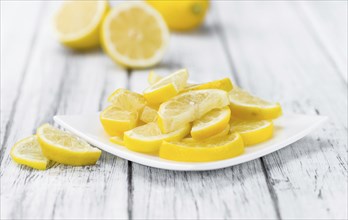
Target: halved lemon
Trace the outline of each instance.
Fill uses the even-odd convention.
[[[136,127],[138,119],[138,113],[134,111],[129,111],[121,109],[116,106],[111,105],[101,112],[100,116],[100,120],[104,128],[104,129],[109,135],[114,136],[118,135],[118,134]]]
[[[239,133],[242,136],[245,146],[248,146],[260,143],[268,140],[273,137],[273,133],[274,127],[272,122],[267,120],[253,121],[248,121],[236,119],[232,119],[230,124],[231,126],[230,131]]]
[[[230,120],[231,112],[228,106],[225,107],[220,109],[214,109],[209,112],[202,117],[194,121],[192,126],[191,135],[193,138],[198,140],[207,138],[215,135],[223,131],[226,127]]]
[[[16,143],[15,144],[12,148],[10,154],[13,160],[16,162],[36,169],[43,170],[47,169],[49,163],[49,159],[43,155],[40,145],[36,136],[34,135],[29,137],[28,137],[21,140]]]
[[[150,71],[149,75],[148,76],[148,81],[149,85],[153,85],[154,84],[163,78],[163,77],[157,74],[153,71]]]
[[[164,133],[167,133],[175,130],[179,128],[183,125],[191,122],[202,117],[203,115],[216,108],[222,108],[228,105],[229,103],[227,92],[222,90],[214,89],[208,89],[206,90],[198,90],[186,92],[179,95],[171,99],[166,102],[161,104],[158,113],[158,122],[159,126]]]
[[[229,94],[230,106],[232,115],[239,118],[246,119],[260,120],[267,119],[274,119],[280,116],[282,112],[281,106],[277,103],[271,103],[254,96],[243,90],[239,88],[234,88]]]
[[[122,110],[131,111],[135,111],[139,112],[143,109],[146,104],[146,100],[145,99],[142,95],[135,92],[130,91],[126,89],[120,88],[113,92],[108,98],[108,102],[113,103],[111,104],[115,106],[119,109]]]
[[[165,159],[177,161],[192,162],[202,162],[222,160],[234,157],[239,155],[244,152],[244,146],[243,141],[241,137],[238,133],[233,133],[226,136],[218,138],[198,141],[164,141],[160,147],[159,156]]]
[[[135,128],[131,130],[124,133],[124,142],[126,147],[134,151],[140,152],[149,153],[157,152],[160,146],[164,140],[170,141],[179,140],[186,136],[190,131],[191,126],[188,123],[175,131],[165,134],[163,134],[156,123],[152,122]]]
[[[51,160],[55,161],[59,163],[70,165],[91,165],[96,163],[99,158],[101,154],[100,150],[91,146],[85,141],[71,134],[64,131],[58,129],[48,124],[44,124],[37,129],[37,136],[44,156]]]
[[[145,106],[140,116],[140,120],[146,123],[155,122],[157,119],[157,112],[156,108],[149,106]]]
[[[116,5],[107,15],[104,20],[101,30],[102,45],[107,54],[116,62],[124,66],[132,68],[143,68],[152,66],[158,63],[162,58],[169,41],[169,32],[166,23],[158,12],[150,6],[142,2],[127,2]]]
[[[58,11],[54,19],[54,26],[60,42],[68,47],[76,49],[85,49],[95,47],[99,45],[99,32],[101,25],[103,19],[109,8],[108,1],[65,1],[61,7]]]
[[[157,105],[166,101],[175,96],[186,86],[188,77],[189,77],[188,73],[186,69],[181,69],[161,79],[149,87],[144,91],[144,96],[147,101],[152,104]]]
[[[233,85],[230,79],[228,78],[222,78],[224,79],[215,80],[210,82],[194,85],[190,86],[186,88],[185,88],[183,92],[189,91],[192,90],[211,89],[219,89],[223,90],[227,92],[231,91],[233,89]]]

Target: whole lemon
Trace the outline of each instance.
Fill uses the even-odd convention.
[[[204,20],[206,14],[209,7],[209,0],[146,0],[149,4],[155,8],[163,17],[170,29],[176,31],[184,31],[191,30],[201,25]]]

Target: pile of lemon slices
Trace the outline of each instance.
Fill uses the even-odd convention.
[[[165,77],[162,77],[151,71],[148,77],[150,86],[141,94],[124,89],[118,89],[107,98],[111,105],[101,112],[100,119],[105,131],[111,136],[110,141],[119,145],[123,145],[131,150],[144,153],[157,154],[162,158],[178,161],[199,162],[221,160],[237,156],[244,152],[244,147],[260,143],[271,138],[273,134],[273,125],[272,120],[280,116],[282,112],[281,107],[278,103],[271,103],[258,98],[239,88],[233,86],[232,82],[227,78],[201,84],[192,85],[187,83],[189,76],[186,69],[181,69]]]

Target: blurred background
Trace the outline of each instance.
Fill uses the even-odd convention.
[[[144,216],[147,209],[147,216],[162,218],[169,215],[189,218],[210,209],[207,203],[197,203],[196,208],[190,203],[179,203],[172,196],[176,193],[165,191],[179,186],[166,186],[166,179],[175,179],[178,183],[186,184],[187,178],[194,182],[204,182],[222,195],[216,200],[216,207],[223,207],[224,202],[229,203],[231,198],[235,199],[232,204],[243,204],[243,206],[228,207],[229,213],[217,208],[218,212],[208,212],[210,217],[218,218],[221,212],[229,218],[233,212],[237,217],[250,218],[254,217],[275,218],[281,216],[291,218],[347,218],[347,165],[347,1],[211,1],[201,24],[184,31],[171,30],[168,47],[159,63],[144,69],[135,69],[117,64],[99,47],[83,51],[71,49],[62,45],[54,33],[53,16],[62,5],[62,1],[1,1],[1,174],[3,194],[2,215],[7,218],[36,217],[110,217]],[[59,166],[49,170],[46,175],[40,173],[28,181],[18,181],[34,174],[30,171],[20,173],[13,165],[8,155],[10,148],[16,140],[33,133],[38,126],[46,122],[53,123],[52,116],[59,114],[77,114],[97,112],[106,106],[106,97],[119,86],[141,92],[147,85],[147,75],[151,69],[162,76],[181,68],[187,68],[193,81],[202,82],[229,76],[235,84],[264,98],[281,103],[285,113],[298,113],[324,115],[330,116],[330,121],[325,128],[313,133],[312,137],[263,159],[263,170],[259,160],[214,173],[220,181],[210,181],[195,174],[175,174],[134,164],[131,171],[133,180],[132,187],[134,212],[129,211],[124,203],[129,192],[127,178],[127,162],[106,154],[101,157],[101,165],[91,170],[76,168],[74,177]],[[107,182],[103,182],[104,177],[115,183],[109,194],[122,199],[111,200],[98,198],[99,187],[109,190]],[[26,199],[22,199],[23,192],[35,191],[38,187],[48,195],[28,195]],[[51,183],[50,176],[56,178],[52,191],[42,182]],[[230,177],[236,175],[242,179],[233,178],[234,183],[242,188],[230,187]],[[262,197],[268,186],[272,188],[272,197]],[[202,189],[204,200],[216,193]],[[54,202],[57,195],[64,192],[59,204],[56,208]],[[38,207],[44,207],[37,216],[37,209],[30,204],[34,199]],[[151,186],[155,184],[156,190],[151,192],[152,198],[146,196]],[[199,187],[187,185],[188,189],[198,193]],[[17,203],[24,208],[22,212],[14,212]],[[255,204],[268,203],[273,205],[261,208]],[[116,7],[122,1],[110,1],[111,6]],[[64,175],[70,178],[70,188],[65,183]],[[247,178],[239,173],[243,167],[247,172]],[[243,198],[254,197],[253,201],[244,202]],[[273,180],[268,185],[260,179]],[[223,188],[215,182],[226,182]],[[318,142],[319,146],[314,149],[310,146]],[[190,194],[180,187],[179,192]],[[276,196],[276,205],[270,201]],[[242,190],[245,184],[250,190]],[[257,197],[251,196],[257,190]],[[317,188],[317,178],[321,187]],[[164,194],[168,195],[167,199],[162,198]],[[99,205],[106,209],[98,210]],[[89,186],[84,189],[80,184]],[[180,208],[188,212],[179,212]]]

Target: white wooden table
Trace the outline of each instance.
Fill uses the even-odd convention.
[[[20,139],[34,133],[38,126],[46,122],[53,123],[52,117],[57,114],[74,114],[95,112],[105,107],[107,95],[119,86],[138,91],[145,87],[148,70],[125,70],[116,65],[99,50],[86,53],[73,52],[62,47],[53,36],[51,29],[51,17],[61,2],[1,1],[1,198],[1,219],[79,219],[83,218],[98,219],[249,219],[255,218],[286,219],[294,218],[347,219],[347,1],[309,1],[305,2],[275,1],[229,1],[213,2],[211,10],[204,26],[193,33],[172,34],[170,47],[162,63],[154,69],[163,75],[183,67],[188,68],[192,79],[198,81],[207,81],[227,76],[232,78],[234,83],[268,99],[280,101],[285,112],[325,115],[331,119],[324,126],[305,138],[280,151],[253,161],[229,168],[206,172],[176,172],[150,168],[104,153],[96,166],[76,167],[57,165],[46,171],[37,171],[15,164],[8,155],[13,144]]]

